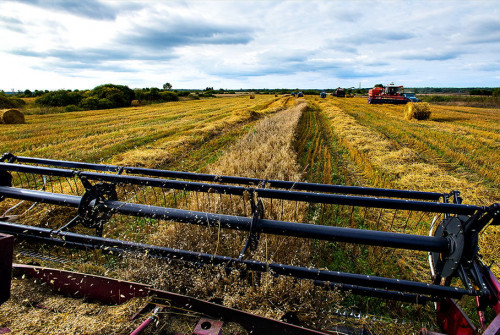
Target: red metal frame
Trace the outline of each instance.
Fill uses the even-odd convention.
[[[332,334],[305,328],[252,314],[195,298],[153,288],[150,286],[138,283],[118,280],[110,278],[36,266],[13,264],[16,274],[36,278],[63,294],[109,303],[122,303],[134,297],[154,296],[169,301],[172,306],[185,308],[205,314],[215,319],[221,319],[227,322],[236,322],[249,331],[255,334],[268,334],[272,333],[294,335],[317,335]]]

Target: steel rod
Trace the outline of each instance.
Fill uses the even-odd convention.
[[[323,226],[319,225],[260,219],[256,228],[259,232],[279,235],[318,239],[322,240],[372,245],[405,249],[446,253],[449,249],[449,242],[446,238],[429,236],[416,235],[330,226]],[[249,231],[252,224],[252,218],[193,211],[108,200],[97,205],[104,211],[139,217],[145,217],[208,226],[218,226],[222,228]],[[75,207],[79,206],[81,197],[37,191],[20,189],[9,187],[0,187],[0,195],[17,199]]]
[[[464,295],[475,295],[479,292],[461,288],[431,284],[406,280],[340,272],[339,271],[323,270],[273,263],[267,263],[254,260],[240,260],[230,257],[176,249],[113,239],[79,234],[70,232],[56,232],[52,229],[15,224],[0,221],[0,232],[14,234],[21,238],[68,247],[98,249],[109,252],[131,252],[140,253],[152,257],[174,259],[197,263],[221,265],[238,268],[242,266],[248,271],[269,272],[281,275],[304,279],[315,280],[360,286],[371,288],[397,290],[433,296],[460,298]]]
[[[433,192],[413,191],[350,186],[323,184],[263,179],[229,176],[164,170],[133,167],[122,167],[125,172],[131,174],[139,174],[149,176],[172,178],[214,182],[248,185],[260,185],[264,183],[269,187],[300,190],[304,191],[327,192],[349,194],[380,196],[413,199],[432,200],[437,201],[443,197],[444,193]],[[18,162],[25,163],[38,164],[79,169],[89,169],[98,171],[113,172],[117,172],[121,166],[67,161],[18,156],[14,156]]]
[[[286,190],[280,190],[261,188],[251,188],[239,186],[214,184],[182,181],[133,176],[86,172],[78,172],[79,177],[91,180],[115,183],[121,183],[175,189],[180,190],[238,195],[242,195],[246,192],[256,192],[260,197],[287,200],[329,204],[345,205],[365,207],[392,209],[402,209],[428,212],[462,214],[471,215],[484,208],[477,206],[460,204],[456,204],[409,200],[365,197],[331,194]],[[21,172],[66,176],[64,177],[73,176],[77,172],[61,169],[47,168],[5,163],[0,163],[0,170],[16,171]]]

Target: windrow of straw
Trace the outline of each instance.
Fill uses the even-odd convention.
[[[20,110],[16,109],[4,109],[0,110],[0,123],[9,124],[23,124],[25,123],[25,119],[24,115]]]
[[[427,120],[429,119],[431,114],[430,105],[426,102],[412,103],[414,102],[408,102],[405,109],[405,118],[408,120],[414,119],[421,120]]]
[[[330,103],[323,103],[322,107],[329,117],[335,133],[349,152],[354,161],[361,167],[368,179],[375,181],[375,185],[402,189],[428,191],[443,192],[454,190],[462,191],[464,202],[479,205],[490,205],[498,200],[497,195],[482,185],[443,168],[439,163],[434,163],[423,159],[419,153],[413,149],[402,145],[389,139],[382,134],[361,124],[353,117],[346,113],[340,108]],[[498,227],[489,227],[487,232],[481,235],[482,254],[486,261],[497,261],[500,250],[496,239],[499,233]]]
[[[368,105],[365,99],[356,98],[352,100],[336,100],[335,104],[354,118],[361,124],[387,137],[412,149],[420,155],[422,159],[440,166],[456,175],[473,181],[477,181],[500,196],[500,164],[498,164],[498,153],[500,149],[500,109],[492,109],[455,106],[444,106],[432,105],[432,119],[425,122],[409,122],[404,119],[404,107],[400,105]]]
[[[292,278],[280,277],[276,278],[270,274],[252,274],[243,278],[235,272],[228,277],[222,269],[208,267],[201,269],[192,269],[170,263],[139,259],[128,259],[129,265],[123,276],[129,279],[149,283],[172,291],[185,293],[206,299],[222,299],[224,305],[241,309],[274,318],[279,318],[288,311],[292,310],[299,313],[301,319],[311,326],[319,326],[318,322],[327,322],[331,306],[340,300],[337,293],[317,289],[308,281],[296,281]],[[281,111],[258,122],[253,129],[230,148],[224,156],[205,170],[210,174],[233,175],[265,179],[302,180],[295,151],[292,146],[295,130],[301,115],[306,108],[306,104],[302,103],[295,107]],[[154,244],[226,255],[237,257],[249,234],[214,227],[210,228],[165,222],[160,224],[155,232],[150,235],[150,242]],[[286,238],[263,234],[257,249],[244,257],[265,261],[308,266],[312,265],[313,254],[312,243],[298,238]],[[232,197],[201,195],[190,195],[184,206],[189,209],[245,215],[248,211],[242,201],[248,202],[248,198],[243,200]],[[265,218],[278,219],[287,221],[305,221],[306,206],[295,202],[283,201],[272,202],[265,200],[264,205]]]

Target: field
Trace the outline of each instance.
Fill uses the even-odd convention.
[[[404,119],[404,106],[370,105],[362,98],[307,97],[303,99],[257,95],[255,99],[242,96],[179,102],[120,109],[26,116],[27,123],[23,125],[0,125],[0,152],[10,152],[17,155],[90,162],[98,162],[274,179],[445,192],[460,190],[465,203],[487,205],[500,201],[500,167],[498,154],[500,147],[500,109],[431,105],[432,117],[426,121],[408,121]],[[71,256],[87,260],[66,266],[73,269],[149,283],[159,287],[204,298],[221,298],[225,305],[276,318],[290,310],[296,311],[308,326],[322,328],[347,321],[331,316],[333,309],[352,310],[381,315],[379,321],[357,320],[375,333],[391,327],[398,333],[413,333],[423,326],[434,328],[432,306],[420,307],[372,298],[363,298],[324,291],[306,283],[263,275],[258,286],[234,277],[225,277],[217,269],[198,271],[156,261],[75,253]],[[381,248],[307,241],[297,238],[284,240],[275,236],[265,236],[253,257],[257,259],[430,282],[426,254],[403,251],[382,252]],[[303,203],[284,202],[281,207],[265,202],[266,218],[428,235],[432,215],[417,216],[410,211],[363,210],[350,206],[314,206]],[[183,224],[155,221],[127,220],[116,216],[105,229],[105,236],[218,254],[237,255],[247,235],[213,228],[190,227],[188,232]],[[199,199],[193,195],[172,193],[159,205],[176,205],[182,208],[214,212],[247,214],[243,205],[228,197],[208,197]],[[61,322],[61,316],[12,303],[0,306],[0,327],[18,313],[30,313],[33,320],[52,318],[53,323]],[[33,221],[45,226],[58,227],[64,222],[64,214],[46,206],[20,218],[22,223]],[[500,228],[490,227],[480,236],[485,263],[498,262]],[[137,192],[123,189],[123,195],[134,200],[156,204],[154,189]],[[102,315],[111,315],[111,320],[121,320],[134,306],[122,306],[119,310],[105,309]],[[71,322],[65,318],[71,324],[65,330],[51,329],[60,333],[82,332],[88,320]],[[119,332],[116,321],[112,325],[104,322],[90,328],[98,333]],[[5,201],[0,203],[0,215],[15,202]],[[21,294],[24,283],[15,280],[15,292]],[[410,321],[411,327],[396,324],[395,319]],[[78,315],[76,308],[63,312],[67,315]],[[83,306],[84,314],[97,307]],[[65,303],[51,301],[61,310]],[[31,261],[19,254],[18,261]],[[129,322],[123,333],[134,328]],[[18,325],[19,329],[29,329],[27,325]]]

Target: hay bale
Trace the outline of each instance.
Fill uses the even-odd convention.
[[[132,100],[131,102],[131,106],[141,106],[141,101],[139,100]]]
[[[250,94],[250,99],[255,99],[255,94]]]
[[[405,113],[405,117],[408,121],[414,118],[418,120],[426,120],[430,118],[431,113],[429,104],[425,102],[417,102],[419,103],[408,102],[406,106]]]
[[[0,123],[11,124],[23,124],[25,123],[25,119],[24,115],[20,110],[16,109],[2,109],[4,110],[0,110]]]

